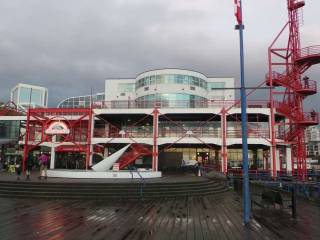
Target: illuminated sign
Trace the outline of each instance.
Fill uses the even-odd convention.
[[[45,134],[52,135],[61,135],[68,134],[70,133],[70,129],[68,127],[64,122],[56,121],[54,123],[53,121],[45,131]]]

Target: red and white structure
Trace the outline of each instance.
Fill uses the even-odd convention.
[[[317,86],[316,81],[310,80],[307,76],[303,77],[307,70],[314,65],[320,63],[320,46],[314,46],[303,48],[301,47],[299,27],[302,14],[301,9],[305,6],[305,1],[299,0],[287,0],[288,12],[288,21],[272,43],[268,50],[269,56],[269,72],[266,76],[266,84],[271,87],[270,92],[271,128],[271,143],[272,149],[271,153],[272,165],[272,173],[275,177],[278,170],[283,170],[281,164],[277,166],[278,162],[277,149],[282,146],[290,149],[291,161],[290,167],[285,170],[290,170],[299,176],[301,180],[305,180],[307,175],[306,155],[305,134],[306,127],[319,124],[318,113],[305,109],[303,102],[308,96],[313,95],[317,93]],[[277,140],[281,137],[281,141]]]
[[[0,116],[0,122],[15,120],[25,121],[25,131],[20,142],[24,146],[25,160],[29,153],[42,147],[49,147],[51,154],[51,169],[56,171],[56,176],[65,176],[58,170],[59,160],[55,156],[70,152],[81,153],[86,157],[82,173],[73,172],[70,177],[91,177],[87,170],[91,168],[98,172],[99,177],[131,177],[123,170],[131,166],[144,169],[145,177],[159,177],[162,171],[193,165],[198,161],[224,173],[231,171],[242,171],[242,145],[240,100],[235,99],[235,87],[233,78],[218,78],[210,77],[198,72],[180,69],[161,69],[144,72],[133,78],[123,79],[106,79],[104,93],[97,94],[95,98],[88,96],[72,97],[61,102],[58,108],[29,109],[27,116]],[[268,173],[275,177],[281,174],[298,175],[301,180],[305,180],[307,175],[305,140],[305,128],[319,123],[318,114],[314,111],[305,111],[303,103],[304,98],[317,93],[317,83],[303,76],[310,67],[320,62],[320,46],[301,48],[299,28],[300,9],[306,4],[300,0],[288,0],[288,21],[269,48],[269,71],[265,80],[257,88],[266,83],[270,88],[270,100],[247,100],[249,164],[250,171]],[[105,160],[95,164],[93,155],[98,155]],[[286,37],[285,45],[281,45],[283,36]],[[247,91],[247,97],[256,90]],[[241,12],[236,19],[241,22]],[[72,105],[79,108],[68,108]]]
[[[242,155],[241,113],[240,101],[235,99],[234,78],[211,78],[195,71],[176,69],[162,69],[145,72],[132,79],[120,79],[106,80],[105,100],[93,101],[89,104],[91,108],[49,108],[29,109],[27,116],[0,116],[0,121],[16,118],[25,122],[25,131],[19,144],[24,145],[25,160],[29,153],[38,152],[45,147],[51,154],[50,171],[48,176],[81,178],[104,177],[120,178],[141,177],[137,174],[126,170],[130,165],[140,169],[144,177],[161,177],[161,172],[172,168],[193,166],[197,161],[202,161],[204,165],[226,173],[230,171],[241,171]],[[278,107],[270,108],[270,101],[247,101],[249,158],[250,170],[256,172],[269,172],[277,174],[282,171],[291,174],[292,170],[291,145],[286,142],[287,135],[280,134],[274,135],[277,145],[275,152],[275,165],[272,158],[272,137],[273,128],[272,119],[286,124],[291,120]],[[81,170],[66,171],[65,167],[61,168],[61,154],[74,153],[81,154],[85,159],[85,163]],[[97,164],[92,157],[97,155],[104,160]]]
[[[179,69],[159,69],[145,72],[132,79],[106,79],[105,101],[92,101],[92,121],[93,130],[91,138],[92,149],[96,145],[104,147],[104,158],[116,160],[119,164],[120,171],[131,164],[145,166],[155,172],[176,167],[194,165],[196,161],[200,161],[209,166],[225,173],[241,169],[241,153],[242,149],[241,130],[241,118],[240,101],[235,99],[234,78],[213,78],[194,71]],[[248,109],[249,129],[248,134],[250,167],[256,171],[270,169],[270,109],[267,101],[248,101],[247,105]],[[118,153],[127,146],[128,147],[121,157],[117,159]],[[100,164],[111,168],[112,163]],[[60,105],[68,105],[62,101]]]

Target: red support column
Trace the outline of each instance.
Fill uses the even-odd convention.
[[[291,161],[292,167],[291,165],[292,176],[294,176],[295,167],[294,166],[295,163],[294,158],[293,144],[290,145],[291,157]]]
[[[152,167],[153,171],[157,171],[158,169],[158,134],[158,120],[159,112],[157,108],[154,108],[153,113],[153,145],[152,162]]]
[[[226,174],[228,170],[227,167],[227,147],[226,143],[227,133],[226,113],[226,111],[224,107],[221,111],[221,131],[222,143],[221,148],[222,166],[222,172]]]
[[[26,162],[28,155],[29,151],[28,147],[29,143],[29,133],[30,117],[30,111],[28,108],[27,117],[26,129],[25,137],[24,152],[24,156],[22,164],[22,170],[25,171],[26,167]]]
[[[92,109],[90,109],[90,111],[88,115],[88,119],[87,132],[87,137],[86,154],[86,170],[88,170],[89,165],[90,155],[92,154],[91,149],[91,144],[92,128],[92,118],[93,112],[92,114]]]
[[[275,129],[274,106],[273,102],[274,104],[273,98],[272,100],[271,98],[270,105],[270,119],[269,117],[270,125],[269,123],[271,134],[271,145],[270,154],[271,160],[270,158],[272,164],[270,164],[271,166],[271,173],[272,177],[276,178],[277,174],[276,163],[276,142]],[[272,96],[270,97],[272,98]],[[272,83],[272,80],[271,81]]]

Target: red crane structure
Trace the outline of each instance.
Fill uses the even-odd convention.
[[[276,159],[276,150],[277,144],[287,144],[291,145],[291,161],[292,169],[286,169],[292,171],[292,174],[296,174],[301,181],[306,180],[307,173],[306,160],[305,131],[306,127],[313,125],[317,125],[319,122],[318,115],[315,111],[305,112],[303,102],[306,97],[317,93],[317,86],[316,82],[303,75],[312,65],[320,63],[320,45],[305,48],[301,48],[300,35],[299,29],[302,18],[302,9],[305,5],[305,1],[299,0],[287,0],[288,12],[289,19],[268,49],[269,67],[269,72],[266,76],[266,84],[270,87],[271,131],[271,152],[272,174],[275,178],[277,174]],[[277,114],[287,117],[285,118],[278,118]],[[283,139],[281,143],[276,141],[276,139]],[[288,37],[283,41],[282,36]]]

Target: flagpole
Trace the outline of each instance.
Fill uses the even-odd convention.
[[[246,225],[250,223],[250,201],[249,178],[249,174],[248,170],[249,170],[248,154],[247,131],[247,123],[246,102],[247,104],[246,95],[245,85],[244,62],[244,53],[243,38],[243,34],[244,26],[242,20],[242,2],[243,1],[239,0],[240,8],[238,11],[240,10],[240,18],[238,18],[238,24],[236,27],[237,30],[239,30],[240,50],[240,57],[241,79],[241,87],[240,91],[241,95],[241,116],[242,138],[242,143],[243,171],[243,220]]]

